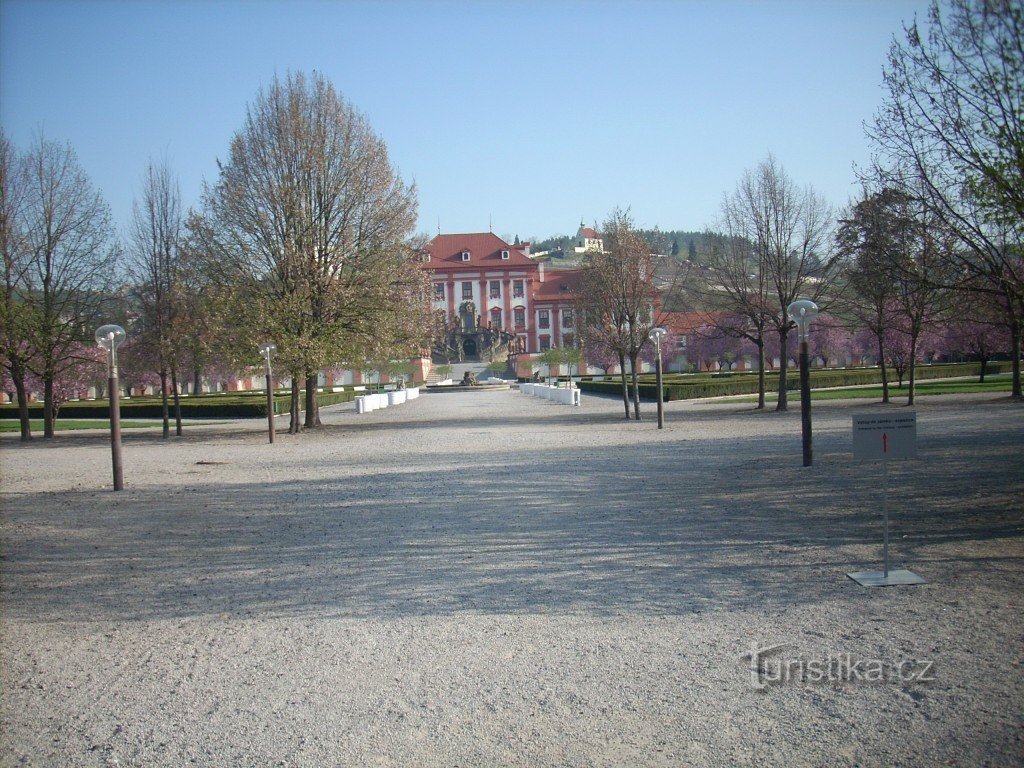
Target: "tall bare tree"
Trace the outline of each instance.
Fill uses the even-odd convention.
[[[25,301],[23,293],[27,261],[22,225],[22,214],[25,190],[24,170],[15,149],[4,134],[0,131],[0,250],[3,256],[4,279],[3,294],[0,305],[0,362],[7,369],[15,388],[18,400],[21,440],[31,440],[31,425],[28,407],[28,392],[26,384],[30,353],[27,340],[28,330],[33,324],[30,305]]]
[[[907,360],[909,373],[908,404],[913,405],[915,398],[916,366],[919,342],[926,329],[935,323],[944,311],[948,294],[941,286],[949,281],[948,258],[951,245],[943,227],[937,225],[919,198],[912,198],[901,189],[884,189],[874,193],[867,193],[852,209],[850,216],[841,220],[837,238],[838,250],[852,261],[847,274],[850,289],[844,297],[844,305],[858,321],[874,335],[877,340],[882,377],[884,403],[889,401],[886,367],[887,343],[893,334],[904,334],[909,342]]]
[[[763,260],[764,251],[746,237],[745,219],[734,206],[723,205],[722,214],[716,226],[717,232],[706,232],[702,265],[693,262],[685,263],[686,276],[681,282],[689,296],[688,303],[702,312],[706,324],[714,327],[723,335],[751,341],[758,353],[758,410],[765,407],[766,378],[765,335],[774,314],[774,303],[770,292],[769,273]]]
[[[39,136],[24,158],[25,199],[22,215],[27,259],[24,296],[33,311],[33,322],[27,330],[33,371],[42,380],[44,389],[44,438],[54,435],[54,383],[61,372],[82,362],[76,345],[93,345],[93,331],[104,319],[102,311],[109,302],[118,254],[108,206],[79,165],[76,154],[69,144],[62,145]]]
[[[629,389],[626,378],[627,361],[631,372],[633,399],[633,419],[641,420],[638,382],[637,378],[641,352],[644,346],[651,344],[647,334],[656,325],[657,297],[654,265],[647,242],[635,229],[630,213],[617,208],[606,219],[602,228],[604,250],[587,250],[581,261],[581,279],[576,295],[577,330],[583,347],[590,345],[613,350],[619,360],[626,420],[630,418]]]
[[[404,266],[416,256],[408,240],[416,219],[416,191],[402,182],[389,160],[384,142],[374,134],[364,116],[347,103],[323,76],[298,74],[272,80],[249,107],[244,125],[232,138],[230,159],[221,166],[219,182],[206,194],[207,209],[215,223],[230,269],[249,286],[247,294],[262,315],[261,330],[276,340],[281,358],[292,372],[294,401],[299,380],[306,381],[306,427],[319,425],[316,397],[317,372],[343,358],[352,359],[358,349],[368,349],[395,325],[394,282],[411,274]],[[292,432],[301,429],[296,402],[292,409]]]
[[[956,238],[959,247],[949,249],[951,272],[963,278],[958,285],[967,290],[994,297],[1003,312],[1012,342],[1013,397],[1022,398],[1020,370],[1021,340],[1024,335],[1024,259],[1020,250],[1024,237],[1024,9],[1018,0],[950,0],[942,5],[933,0],[924,30],[915,21],[904,29],[904,40],[893,39],[884,76],[888,95],[867,132],[877,146],[878,160],[869,174],[885,186],[909,189],[915,197],[918,184],[924,188],[920,196],[936,220]]]
[[[750,264],[758,269],[751,280],[758,285],[758,294],[768,298],[767,328],[778,334],[780,353],[779,384],[777,410],[787,410],[788,333],[794,326],[787,313],[788,306],[798,298],[807,298],[827,306],[826,298],[833,289],[838,269],[838,259],[832,248],[831,233],[834,222],[831,206],[810,187],[799,188],[773,156],[769,155],[754,171],[746,171],[732,194],[725,197],[722,207],[724,218],[731,222],[733,236],[751,242],[756,250]]]
[[[886,203],[889,192],[870,193],[865,191],[864,196],[842,217],[836,237],[838,249],[850,263],[845,276],[849,289],[844,297],[843,308],[850,316],[855,326],[864,328],[874,337],[881,376],[883,402],[890,402],[887,362],[887,339],[895,324],[894,318],[897,290],[896,280],[889,265],[891,256],[896,250],[895,244],[898,240],[890,210]]]
[[[182,217],[179,185],[165,162],[155,166],[151,161],[147,168],[140,197],[134,200],[130,231],[130,268],[141,311],[141,328],[148,336],[148,346],[155,354],[154,362],[159,376],[162,402],[163,438],[169,437],[169,377],[175,405],[176,434],[180,436],[182,432],[178,383],[178,325],[182,315],[182,308],[180,243],[182,235]]]

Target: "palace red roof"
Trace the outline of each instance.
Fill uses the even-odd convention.
[[[536,263],[522,252],[522,244],[518,247],[511,245],[492,233],[468,233],[464,234],[439,234],[424,248],[430,255],[430,260],[423,265],[432,270],[440,270],[526,266],[536,268]],[[471,255],[468,261],[463,260],[463,252],[467,252]],[[502,251],[508,251],[508,258],[502,258]]]

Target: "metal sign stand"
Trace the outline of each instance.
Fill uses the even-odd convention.
[[[907,569],[889,570],[889,514],[888,510],[889,478],[888,466],[891,459],[902,458],[907,459],[916,457],[916,412],[897,416],[855,415],[853,419],[854,445],[854,458],[861,460],[881,460],[883,467],[883,490],[882,507],[884,523],[883,538],[883,571],[865,571],[846,574],[853,580],[864,587],[911,585],[926,583],[924,579]]]

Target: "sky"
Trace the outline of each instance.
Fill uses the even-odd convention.
[[[418,186],[418,233],[494,232],[507,238],[545,238],[601,223],[615,207],[629,208],[637,226],[698,230],[714,225],[724,195],[772,152],[797,185],[810,185],[838,208],[857,194],[855,166],[869,163],[871,150],[863,128],[883,102],[882,72],[888,48],[904,22],[926,17],[927,0],[490,0],[352,1],[286,0],[0,0],[0,126],[19,150],[40,136],[69,144],[110,205],[119,231],[125,232],[147,163],[165,161],[178,176],[184,205],[200,207],[203,183],[214,183],[248,105],[275,75],[318,70],[371,122],[403,179]]]

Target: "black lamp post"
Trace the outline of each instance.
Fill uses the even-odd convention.
[[[787,309],[788,317],[797,324],[799,330],[800,346],[799,359],[800,373],[801,413],[803,457],[803,467],[811,466],[813,457],[812,442],[812,430],[809,373],[808,335],[810,322],[818,313],[818,307],[813,301],[806,299],[799,299],[790,304]]]
[[[272,379],[271,354],[276,351],[276,345],[271,343],[267,343],[260,346],[260,352],[264,355],[265,369],[265,378],[267,398],[268,431],[269,439],[269,443],[274,443],[275,434],[274,415],[274,405]]]
[[[657,398],[657,409],[658,429],[663,429],[664,423],[663,388],[662,352],[661,345],[663,337],[667,334],[667,330],[662,327],[655,327],[650,330],[649,337],[656,344],[656,376]]]
[[[123,470],[121,446],[121,431],[119,401],[119,385],[117,361],[117,350],[125,341],[126,333],[120,325],[108,324],[96,329],[95,336],[98,346],[107,351],[109,405],[113,479],[113,487],[115,491],[123,490]]]

